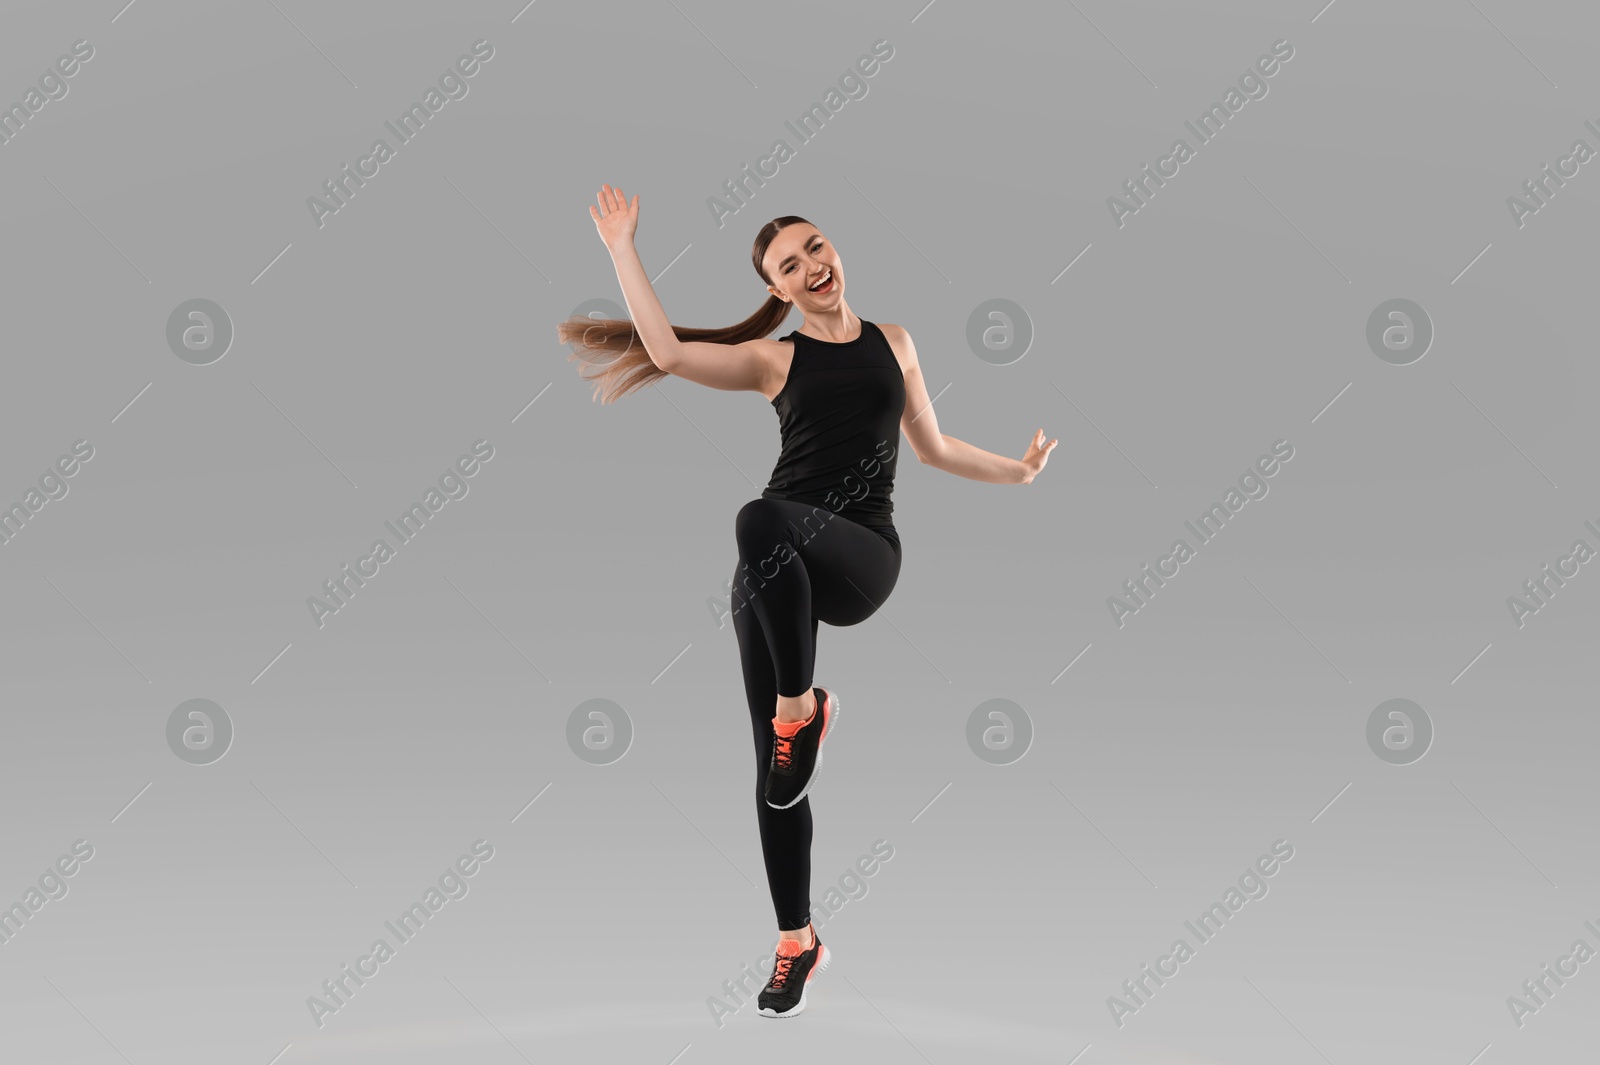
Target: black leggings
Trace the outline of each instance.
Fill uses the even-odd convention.
[[[731,607],[752,726],[756,760],[755,801],[769,887],[780,931],[804,929],[810,921],[809,881],[812,819],[808,797],[786,809],[771,808],[764,800],[764,784],[772,753],[777,695],[802,696],[812,685],[819,620],[834,626],[856,625],[870,617],[895,588],[902,556],[898,542],[824,507],[783,500],[760,498],[748,502],[737,514],[735,532],[739,556],[733,579]]]

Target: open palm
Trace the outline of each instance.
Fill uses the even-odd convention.
[[[622,190],[604,183],[597,197],[599,206],[590,205],[589,210],[602,240],[608,249],[626,245],[632,241],[637,225],[639,198],[636,193],[631,206]]]

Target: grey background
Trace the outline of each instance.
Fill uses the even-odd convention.
[[[0,898],[9,906],[80,837],[95,854],[0,952],[5,1059],[64,1063],[785,1060],[1179,1062],[1546,1062],[1593,1056],[1598,976],[1588,964],[1519,1030],[1505,1000],[1600,921],[1594,825],[1596,587],[1588,565],[1520,629],[1505,601],[1600,519],[1593,419],[1593,162],[1519,229],[1504,202],[1600,119],[1594,10],[1575,3],[1450,2],[874,4],[341,3],[6,3],[0,100],[15,100],[78,38],[96,54],[0,153],[6,387],[0,394],[0,497],[9,505],[79,438],[96,454],[0,553],[4,722]],[[852,708],[816,794],[813,901],[879,838],[896,854],[823,929],[836,959],[796,1021],[776,1028],[745,1008],[719,1029],[705,1002],[775,938],[753,815],[751,749],[734,637],[707,610],[734,563],[733,515],[764,486],[779,440],[763,398],[669,380],[610,407],[594,403],[553,330],[582,301],[621,296],[586,209],[602,181],[641,195],[638,247],[674,323],[706,326],[742,320],[764,298],[747,247],[768,217],[799,212],[837,242],[859,315],[911,330],[944,433],[1017,458],[1038,426],[1062,443],[1026,489],[962,481],[906,459],[894,494],[905,568],[879,616],[820,636],[818,673]],[[305,604],[479,438],[496,449],[469,487],[319,631]],[[1296,451],[1257,499],[1120,630],[1105,602],[1281,438]],[[305,1002],[480,837],[496,848],[469,886],[319,1029]],[[1282,38],[1296,55],[1138,214],[1117,228],[1105,202]],[[495,57],[320,230],[305,203],[480,38]],[[1120,1029],[1105,1004],[1279,838],[1294,859]],[[1436,327],[1425,359],[1394,367],[1366,347],[1367,315],[1396,296],[1417,301]],[[996,367],[966,348],[968,314],[997,296],[1025,307],[1036,335],[1026,358]],[[166,347],[167,315],[193,297],[225,307],[235,338],[220,362],[191,366]],[[1366,746],[1367,715],[1400,696],[1425,708],[1436,735],[1420,762],[1392,766]],[[567,715],[597,697],[625,707],[636,732],[625,758],[591,766],[566,746]],[[223,706],[236,732],[225,758],[193,766],[166,746],[167,717],[195,697]],[[1035,733],[1022,760],[993,766],[968,749],[967,717],[990,698],[1023,706]],[[895,54],[809,144],[784,129],[880,38]],[[704,202],[781,137],[796,156],[720,230]]]

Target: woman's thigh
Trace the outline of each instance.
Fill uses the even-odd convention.
[[[810,580],[813,616],[831,626],[855,625],[869,618],[888,598],[898,580],[902,554],[887,538],[824,507],[778,500],[785,509],[792,508],[789,524],[792,536],[788,543],[794,548]]]

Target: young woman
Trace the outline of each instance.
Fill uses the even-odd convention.
[[[734,623],[754,740],[757,769],[756,804],[764,860],[779,933],[773,975],[757,1000],[761,1016],[790,1017],[802,1012],[808,981],[831,960],[810,922],[809,880],[812,819],[808,798],[840,708],[833,690],[812,685],[818,622],[847,627],[867,620],[891,593],[901,569],[901,547],[890,504],[901,430],[920,462],[953,474],[989,483],[1030,484],[1057,443],[1038,429],[1020,460],[993,454],[939,431],[911,337],[902,327],[857,318],[844,299],[846,280],[837,250],[814,225],[797,216],[778,217],[764,225],[755,238],[751,261],[769,296],[748,320],[721,330],[670,325],[633,244],[640,201],[604,184],[589,212],[612,259],[632,320],[567,319],[557,330],[562,342],[578,345],[573,357],[602,367],[587,376],[604,403],[670,374],[719,390],[760,392],[777,409],[782,449],[768,487],[739,511],[735,521]],[[793,307],[803,313],[802,330],[769,340]]]

